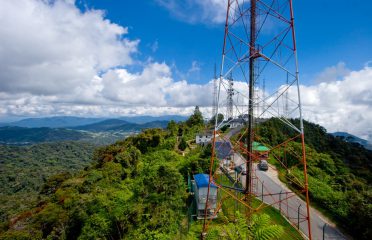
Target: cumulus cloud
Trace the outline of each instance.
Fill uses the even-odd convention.
[[[349,70],[344,63],[339,63],[334,66],[325,68],[323,72],[319,73],[318,76],[322,76],[323,80],[319,83],[311,85],[301,85],[300,88],[304,120],[305,119],[325,127],[328,132],[345,131],[363,138],[372,141],[372,68],[367,63],[361,70]],[[257,114],[259,115],[270,105],[271,107],[262,116],[267,117],[278,116],[284,114],[286,101],[284,97],[286,95],[281,95],[282,90],[278,90],[278,94],[270,96],[267,92],[265,96],[269,96],[265,107],[257,105]],[[289,103],[289,112],[293,111],[292,117],[298,117],[299,115],[297,108],[297,88],[290,87],[288,93]],[[234,87],[247,96],[247,83],[235,82]],[[262,98],[262,89],[256,89],[256,95]],[[280,86],[279,89],[285,89],[287,86]],[[245,101],[243,108],[245,110],[247,104]]]
[[[345,131],[368,139],[368,134],[372,132],[372,67],[365,66],[364,68],[358,71],[351,71],[340,80],[327,81],[311,86],[301,86],[301,93],[305,119],[307,119],[326,127],[329,132],[340,131]],[[337,66],[325,69],[326,74],[331,69],[337,69],[340,64]]]
[[[210,83],[204,85],[188,84],[185,80],[176,82],[172,77],[172,70],[167,64],[154,62],[150,60],[140,64],[142,69],[134,72],[129,71],[127,66],[137,63],[132,55],[137,51],[139,40],[129,40],[127,28],[118,25],[105,18],[103,10],[87,10],[83,12],[75,6],[75,1],[60,0],[52,1],[30,0],[4,1],[0,10],[0,104],[1,108],[0,117],[13,116],[74,115],[149,114],[157,114],[172,113],[189,114],[195,105],[208,105],[211,101]],[[200,71],[200,66],[194,61],[191,65],[193,72]],[[154,51],[158,44],[156,40]]]
[[[109,70],[101,76],[94,76],[89,85],[82,85],[71,90],[71,93],[62,93],[54,95],[40,95],[28,93],[12,93],[0,92],[0,105],[3,110],[0,114],[0,116],[30,116],[66,115],[89,116],[113,116],[143,114],[157,115],[168,114],[176,114],[187,115],[191,113],[195,105],[210,107],[212,100],[212,81],[205,84],[189,84],[186,80],[179,81],[175,81],[172,76],[170,67],[164,63],[150,62],[139,72],[130,72],[124,68],[118,68]]]
[[[350,74],[351,70],[347,68],[345,63],[343,62],[339,62],[338,64],[334,66],[328,67],[316,76],[315,80],[317,83],[326,82],[330,82],[340,80],[342,80],[342,78]]]
[[[116,69],[108,72],[102,76],[103,89],[102,90],[102,96],[114,102],[120,102],[123,104],[130,106],[137,105],[159,107],[188,107],[197,105],[202,106],[210,106],[212,95],[212,81],[205,84],[190,84],[185,80],[179,81],[175,81],[172,76],[171,68],[167,64],[154,62],[155,63],[149,63],[140,73],[131,73],[124,69]]]
[[[0,118],[16,116],[39,116],[62,115],[91,116],[113,116],[143,114],[159,115],[168,114],[177,114],[186,115],[191,113],[195,105],[203,106],[202,110],[207,114],[211,112],[213,81],[202,84],[191,84],[185,80],[176,81],[172,75],[173,68],[167,64],[150,60],[134,68],[127,67],[136,63],[133,55],[137,50],[140,40],[130,40],[127,36],[127,28],[115,24],[106,19],[103,12],[98,10],[88,10],[83,12],[74,5],[74,1],[63,1],[19,0],[17,1],[2,1],[0,11]],[[341,62],[334,66],[327,68],[317,76],[314,85],[300,87],[305,119],[312,121],[324,126],[330,131],[346,131],[359,136],[372,139],[372,67],[368,64],[361,70],[350,70]],[[200,19],[205,19],[209,16],[212,21],[218,22],[219,12],[203,10],[208,4],[216,6],[224,1],[196,1],[190,0],[183,3],[189,6],[197,5],[202,13]],[[247,93],[247,83],[235,82],[233,86],[243,93],[239,97]],[[159,0],[159,4],[168,5],[176,10],[180,1]],[[201,70],[198,62],[192,62],[191,67],[193,73]],[[225,99],[227,95],[221,95],[221,99]],[[140,69],[135,71],[128,69]]]
[[[155,0],[159,5],[167,9],[173,16],[182,21],[190,23],[201,23],[212,24],[221,23],[225,21],[226,13],[227,1],[223,0],[205,0],[201,1],[197,0],[188,0],[184,1],[172,0]]]
[[[125,37],[127,29],[111,22],[104,18],[104,12],[97,10],[89,10],[82,12],[74,5],[74,1],[65,1],[61,0],[51,1],[29,0],[21,0],[17,1],[2,1],[0,11],[0,87],[1,91],[16,93],[25,93],[44,94],[48,95],[72,91],[76,86],[89,85],[95,74],[117,66],[124,66],[132,63],[131,54],[137,51],[138,40],[130,40]]]
[[[119,101],[129,105],[140,105],[165,106],[167,103],[165,93],[165,88],[172,83],[171,72],[169,67],[166,64],[152,63],[145,67],[141,73],[130,74],[126,69],[117,69],[108,72],[102,76],[104,87],[102,91],[103,96],[108,99],[114,101]]]

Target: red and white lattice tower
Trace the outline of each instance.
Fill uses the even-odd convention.
[[[227,0],[226,20],[216,106],[216,114],[229,112],[233,115],[221,123],[215,122],[215,134],[212,146],[212,156],[209,177],[210,184],[216,185],[225,197],[219,200],[213,216],[207,214],[208,203],[206,206],[205,217],[203,225],[203,235],[208,234],[208,229],[214,218],[221,209],[226,198],[231,198],[245,208],[245,213],[248,220],[251,214],[255,213],[268,206],[272,206],[280,210],[281,214],[285,216],[291,224],[299,228],[302,233],[312,240],[311,230],[305,146],[299,83],[299,76],[292,0]],[[297,186],[293,188],[277,189],[265,178],[267,174],[257,170],[257,163],[261,157],[255,153],[255,144],[259,144],[268,150],[271,162],[275,161],[286,170],[285,176],[289,184]],[[289,129],[296,134],[274,146],[269,142],[265,142],[259,135],[257,130],[262,122],[273,117],[283,125],[283,129]],[[285,152],[290,152],[292,157],[297,156],[298,165],[303,169],[301,176],[295,175],[291,176],[291,172],[285,158]],[[235,179],[236,183],[229,186],[218,179],[222,174]],[[220,147],[225,143],[231,146],[230,154],[220,154]],[[230,134],[225,135],[219,131],[225,124],[235,128],[231,129]],[[240,166],[245,174],[234,174],[233,169]],[[238,139],[231,139],[232,133],[242,131]],[[296,142],[302,147],[298,148],[289,147],[291,142]],[[232,98],[233,112],[230,105],[226,104],[226,98]],[[303,194],[305,201],[299,201],[295,191],[299,194]],[[258,206],[254,206],[255,198],[263,202]],[[217,159],[220,164],[217,168],[213,167]],[[230,76],[234,76],[234,85],[231,84]],[[206,202],[209,203],[209,188]]]

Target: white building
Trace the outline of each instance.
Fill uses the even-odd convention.
[[[205,131],[207,132],[198,133],[196,136],[196,137],[195,141],[197,145],[198,144],[205,146],[203,145],[206,145],[212,141],[213,136],[213,132],[209,131]]]
[[[238,119],[233,119],[229,122],[230,128],[236,128],[244,125],[245,121],[243,118],[236,118]]]

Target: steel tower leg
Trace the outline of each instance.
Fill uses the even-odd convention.
[[[254,69],[256,54],[255,55],[256,49],[255,50],[256,40],[256,0],[251,0],[250,17],[250,47],[249,70],[249,90],[248,121],[248,135],[246,140],[247,146],[247,153],[248,151],[247,158],[246,166],[247,172],[246,179],[246,190],[245,188],[246,199],[249,203],[251,202],[252,188],[252,177],[253,158],[252,154],[253,154],[252,148],[253,138],[253,126],[254,118],[253,114],[254,88],[255,76]]]

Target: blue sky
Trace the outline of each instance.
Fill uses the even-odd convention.
[[[220,64],[221,58],[224,23],[202,22],[190,23],[161,6],[155,1],[140,1],[128,0],[124,1],[110,0],[80,0],[79,5],[82,9],[86,8],[105,9],[106,17],[112,21],[121,25],[129,27],[129,37],[141,39],[140,47],[140,53],[137,57],[142,60],[151,57],[158,61],[164,61],[170,65],[174,64],[178,67],[174,70],[175,78],[179,80],[186,77],[189,82],[207,82],[213,75],[213,67],[214,63]],[[372,19],[370,11],[372,7],[372,1],[363,0],[349,1],[345,0],[316,0],[312,1],[294,1],[296,31],[302,83],[310,85],[317,75],[327,67],[335,65],[339,62],[344,62],[349,69],[361,69],[364,64],[372,59]],[[197,62],[201,69],[200,72],[187,74],[192,65],[193,60]],[[150,49],[156,41],[159,46],[155,53]],[[186,9],[191,12],[196,9]]]
[[[213,67],[221,62],[226,0],[81,0],[2,0],[0,6],[0,121],[31,117],[55,116],[114,117],[125,115],[163,115],[172,114],[189,115],[198,104],[207,117],[211,112]],[[294,0],[295,20],[304,115],[305,119],[321,124],[330,131],[345,131],[372,140],[372,20],[371,14],[372,1],[322,0],[304,1]]]

